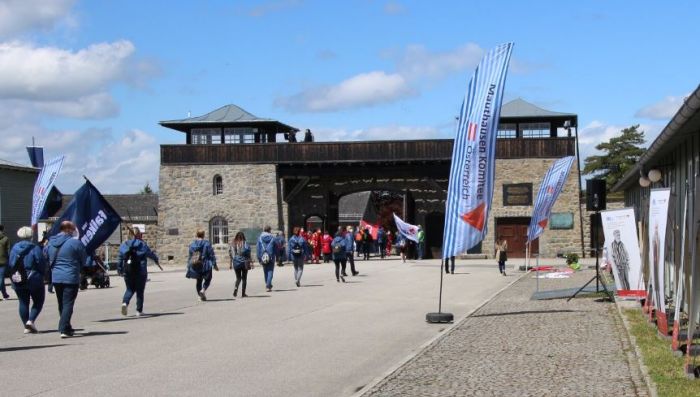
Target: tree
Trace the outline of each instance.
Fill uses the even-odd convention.
[[[154,193],[151,187],[150,186],[150,182],[146,182],[145,186],[143,187],[141,191],[139,191],[139,194],[152,194]]]
[[[594,155],[587,157],[584,161],[584,165],[583,174],[588,175],[594,174],[595,176],[606,180],[606,185],[609,190],[635,165],[646,150],[642,145],[645,144],[644,131],[639,130],[639,125],[634,125],[621,130],[621,135],[612,138],[607,142],[602,142],[596,146],[596,149],[605,153],[604,155]]]

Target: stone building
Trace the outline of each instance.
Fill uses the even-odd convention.
[[[341,222],[340,199],[350,194],[371,191],[388,191],[404,195],[402,214],[406,221],[424,226],[429,255],[440,256],[444,223],[444,210],[453,141],[444,139],[405,141],[339,142],[292,143],[279,139],[282,134],[287,138],[296,133],[295,128],[275,120],[259,118],[234,105],[228,105],[203,116],[159,123],[185,134],[184,145],[161,145],[158,222],[160,230],[158,246],[162,254],[177,264],[185,264],[188,245],[197,229],[204,230],[222,255],[227,242],[237,231],[243,231],[248,239],[254,242],[265,224],[288,234],[292,227],[305,225],[309,219],[320,217],[328,230],[334,230]],[[497,142],[495,191],[487,239],[469,252],[493,256],[494,234],[502,235],[510,241],[510,257],[523,256],[529,219],[541,180],[550,165],[558,158],[576,154],[576,114],[547,111],[519,99],[503,105]],[[548,256],[584,250],[578,162],[574,166],[553,212],[548,229],[536,244],[533,251]]]

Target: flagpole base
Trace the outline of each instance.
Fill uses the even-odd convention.
[[[433,312],[431,313],[427,313],[426,316],[426,322],[431,323],[449,323],[453,322],[454,318],[453,314],[451,313],[439,312]]]

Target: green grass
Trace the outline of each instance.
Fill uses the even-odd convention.
[[[687,379],[684,372],[685,357],[675,357],[670,349],[670,342],[658,336],[656,327],[648,323],[640,309],[626,309],[624,313],[630,325],[632,335],[636,338],[636,342],[642,354],[644,363],[648,369],[650,377],[656,385],[659,397],[695,397],[700,396],[700,379],[692,380]]]

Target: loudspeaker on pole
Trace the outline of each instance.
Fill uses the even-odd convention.
[[[606,181],[603,179],[590,179],[586,181],[586,211],[601,211],[606,209]]]

